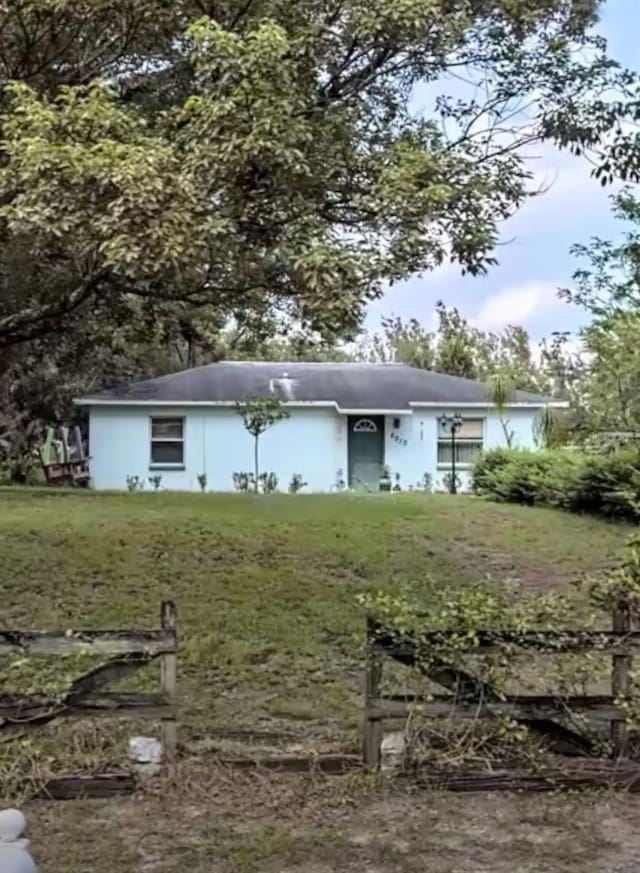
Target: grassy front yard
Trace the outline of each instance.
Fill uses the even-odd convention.
[[[334,751],[356,747],[360,712],[360,639],[363,619],[355,595],[433,577],[445,586],[492,576],[536,587],[559,586],[587,573],[602,573],[618,559],[630,528],[548,510],[491,504],[469,497],[406,495],[357,497],[142,494],[103,494],[44,491],[0,491],[0,593],[3,625],[10,628],[144,627],[157,625],[160,599],[171,597],[179,605],[179,683],[181,740],[197,749],[196,735],[215,724],[285,729],[295,734],[298,748]],[[180,780],[154,796],[112,803],[36,804],[35,852],[51,845],[51,860],[40,851],[42,869],[105,872],[119,861],[124,869],[175,872],[190,864],[192,870],[231,873],[355,870],[387,871],[515,869],[513,861],[500,868],[497,851],[487,851],[487,865],[467,866],[475,851],[453,836],[457,822],[429,823],[453,851],[453,862],[421,839],[406,797],[384,798],[362,777],[335,780],[310,788],[307,780],[264,778],[252,782],[207,770],[206,758],[183,765]],[[60,727],[42,732],[50,770],[68,769],[70,750],[82,761],[93,759],[86,726],[67,727],[63,744]],[[614,869],[584,866],[601,838],[591,828],[587,804],[575,826],[589,835],[576,856],[567,849],[566,866],[541,866],[559,870]],[[461,833],[487,825],[483,804],[462,798],[437,800],[443,815],[471,809]],[[121,754],[130,725],[117,730],[101,727],[102,754]],[[172,823],[185,804],[194,810],[193,822],[176,824],[183,857],[171,848]],[[521,870],[529,870],[530,830],[519,825],[524,846]],[[517,823],[502,799],[491,813]],[[527,818],[540,803],[533,797],[517,806]],[[297,804],[301,810],[300,834],[289,826]],[[430,800],[421,797],[414,809],[435,810]],[[87,825],[97,841],[88,846]]]
[[[181,718],[193,729],[217,721],[243,723],[275,717],[324,721],[333,710],[355,726],[358,720],[361,611],[355,602],[358,592],[393,588],[431,576],[447,586],[484,577],[513,578],[537,587],[556,586],[582,574],[601,571],[617,559],[629,529],[555,512],[492,504],[471,498],[442,496],[320,497],[269,497],[160,494],[134,495],[0,492],[0,551],[3,556],[2,588],[3,620],[7,626],[52,628],[157,626],[160,599],[173,598],[179,609]]]

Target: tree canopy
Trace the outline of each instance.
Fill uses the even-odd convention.
[[[99,309],[103,318],[139,299],[158,317],[174,318],[177,303],[210,319],[287,317],[310,331],[354,331],[365,304],[392,282],[450,259],[474,274],[492,264],[499,223],[527,198],[529,181],[521,147],[544,138],[578,149],[598,149],[603,134],[632,111],[635,80],[607,57],[603,42],[591,34],[599,0],[246,0],[5,0],[0,6],[1,133],[3,149],[0,167],[2,258],[0,274],[0,345],[21,343],[72,323],[76,313]],[[412,95],[425,82],[442,91],[432,112],[415,111]],[[462,96],[452,97],[446,79],[465,80]],[[610,153],[599,164],[614,172]]]
[[[583,351],[581,390],[575,404],[582,408],[582,418],[587,420],[590,430],[640,432],[640,204],[633,189],[629,188],[613,198],[614,213],[624,224],[621,236],[615,241],[595,237],[588,243],[574,246],[573,251],[582,261],[575,273],[573,287],[562,292],[565,298],[586,308],[593,320],[581,331]]]
[[[353,353],[355,358],[375,362],[398,362],[425,369],[482,381],[487,381],[499,374],[516,388],[542,392],[551,391],[551,374],[549,366],[560,351],[543,350],[540,361],[534,361],[530,337],[525,329],[517,325],[510,325],[498,332],[484,331],[472,325],[456,307],[448,307],[440,300],[436,306],[437,326],[432,330],[427,330],[415,317],[406,321],[398,317],[384,317],[381,331],[364,332]]]

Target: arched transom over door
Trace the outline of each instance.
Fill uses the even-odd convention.
[[[377,491],[384,466],[384,416],[350,416],[348,431],[348,456],[349,486],[356,489]]]
[[[375,422],[368,418],[362,418],[357,420],[356,420],[353,426],[353,431],[363,433],[375,433],[379,430]]]

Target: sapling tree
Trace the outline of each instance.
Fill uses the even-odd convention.
[[[499,419],[503,430],[507,447],[512,449],[514,436],[514,432],[510,427],[510,423],[508,418],[506,418],[506,413],[514,395],[514,386],[512,381],[508,375],[499,372],[490,377],[487,386],[487,395],[489,401],[498,414]]]
[[[272,426],[278,422],[289,417],[289,412],[280,399],[272,396],[255,396],[241,402],[237,402],[235,406],[236,410],[242,418],[245,429],[254,437],[254,491],[258,494],[260,477],[259,460],[259,440],[262,434]]]

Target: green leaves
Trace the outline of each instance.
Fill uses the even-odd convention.
[[[12,83],[8,88],[10,104],[2,119],[3,145],[7,162],[0,175],[0,188],[4,202],[0,212],[11,235],[30,237],[34,257],[50,258],[53,249],[70,253],[81,262],[86,259],[93,269],[107,269],[120,276],[135,276],[137,280],[152,278],[162,271],[190,263],[198,253],[197,229],[199,206],[192,177],[184,173],[178,154],[169,142],[149,132],[146,120],[137,113],[118,106],[108,88],[97,85],[78,89],[62,88],[55,102],[41,98],[24,84]]]
[[[488,381],[487,392],[487,397],[489,401],[501,415],[513,399],[514,391],[514,387],[513,383],[507,374],[500,372],[491,375]]]
[[[607,455],[600,454],[592,455],[569,449],[538,451],[497,449],[483,453],[476,460],[473,470],[473,488],[476,492],[500,501],[549,506],[580,513],[589,513],[610,518],[625,519],[633,522],[640,518],[640,457],[637,450],[630,449]]]
[[[25,246],[38,259],[39,277],[56,271],[56,281],[26,282],[0,295],[0,343],[22,341],[66,320],[79,306],[98,299],[111,306],[122,295],[136,295],[159,309],[168,301],[208,310],[215,319],[285,317],[306,332],[336,333],[354,331],[366,303],[391,283],[453,259],[464,272],[481,273],[491,267],[500,224],[529,196],[520,147],[543,137],[589,149],[631,109],[624,100],[604,111],[600,95],[613,86],[633,91],[633,78],[609,62],[600,43],[587,32],[599,4],[543,0],[459,0],[346,0],[337,11],[320,0],[295,5],[269,0],[246,4],[216,3],[216,19],[201,17],[202,3],[159,0],[35,0],[0,13],[0,58],[16,81],[7,87],[1,109],[4,158],[1,180],[6,258]],[[441,81],[464,68],[471,88],[454,100],[443,94],[419,112],[410,99],[417,84]],[[518,107],[534,93],[540,108],[523,116]],[[462,357],[454,339],[450,340],[451,359]]]
[[[276,396],[256,396],[235,404],[236,410],[241,417],[247,431],[253,436],[257,438],[274,424],[289,417],[289,411]]]

